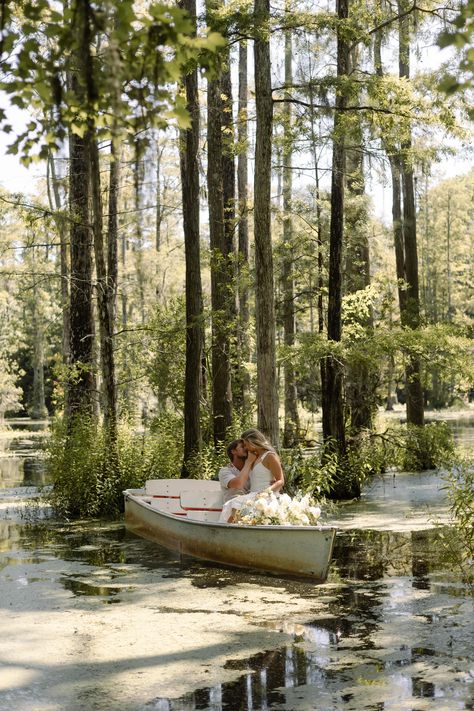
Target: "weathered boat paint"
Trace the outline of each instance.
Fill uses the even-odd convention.
[[[326,581],[335,538],[336,528],[320,526],[244,526],[222,523],[206,522],[183,518],[152,507],[145,499],[143,490],[125,490],[125,524],[130,531],[188,555],[233,566],[257,569],[277,574],[311,578],[316,582]]]

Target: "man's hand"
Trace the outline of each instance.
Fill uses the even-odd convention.
[[[251,465],[256,461],[257,457],[257,455],[253,452],[248,451],[247,454],[246,462],[247,462]]]

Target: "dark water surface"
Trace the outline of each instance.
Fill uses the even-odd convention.
[[[329,579],[324,586],[231,569],[186,558],[128,533],[122,522],[59,522],[38,499],[30,498],[35,489],[11,487],[35,483],[24,471],[20,478],[4,476],[0,496],[0,711],[189,711],[203,709],[218,711],[290,710],[343,711],[451,711],[474,708],[474,634],[472,592],[457,564],[455,535],[445,524],[434,528],[434,521],[445,521],[446,507],[439,477],[431,473],[389,475],[369,486],[360,502],[335,511],[332,520],[339,528]]]

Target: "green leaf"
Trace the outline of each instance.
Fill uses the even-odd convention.
[[[191,128],[191,122],[190,118],[189,113],[185,107],[179,106],[175,106],[172,110],[168,112],[168,116],[176,118],[179,128],[185,130]]]
[[[71,123],[70,126],[70,131],[75,135],[79,136],[80,138],[84,138],[84,136],[87,130],[87,126],[88,125],[84,124]]]

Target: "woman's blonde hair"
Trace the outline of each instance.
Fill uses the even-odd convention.
[[[257,429],[250,429],[242,433],[241,439],[249,441],[253,446],[259,447],[265,450],[275,452],[274,448],[266,437],[262,432]]]

